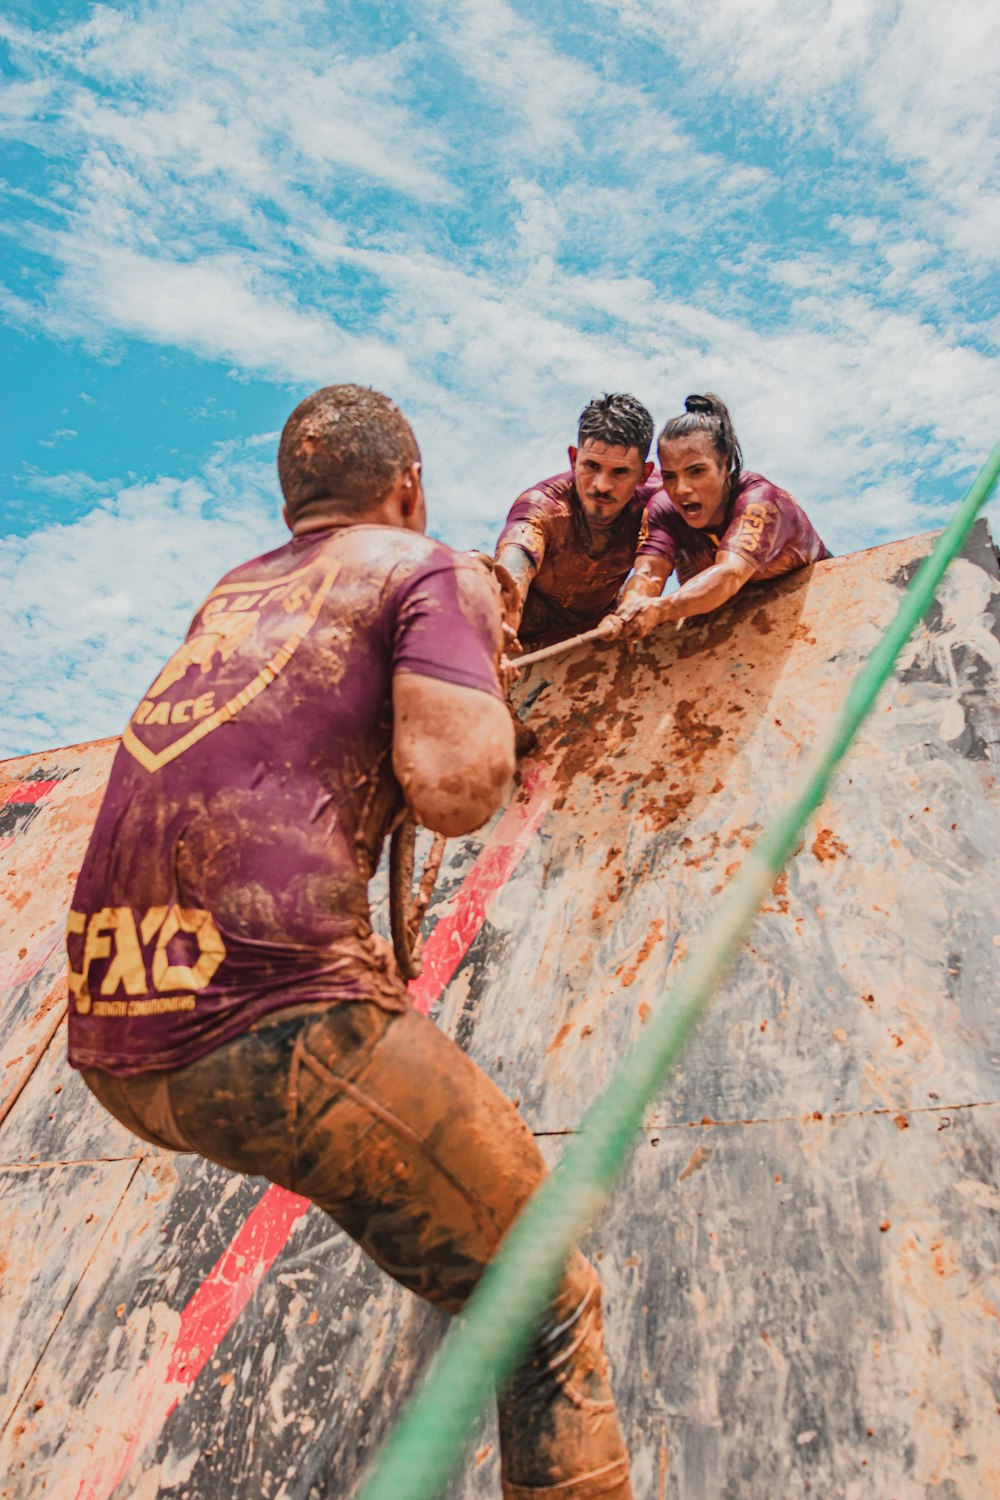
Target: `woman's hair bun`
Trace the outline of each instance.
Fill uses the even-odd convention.
[[[667,421],[659,436],[660,444],[700,433],[706,434],[710,439],[719,458],[724,461],[732,478],[738,477],[742,469],[742,451],[735,433],[727,406],[718,395],[710,392],[688,395],[684,402],[685,412]]]
[[[693,394],[686,397],[684,404],[686,412],[695,414],[700,413],[713,414],[716,410],[716,400],[710,396]]]

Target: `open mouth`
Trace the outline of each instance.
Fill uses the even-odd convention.
[[[695,500],[691,502],[681,502],[681,508],[684,514],[688,516],[696,516],[701,512],[702,508],[701,504]]]

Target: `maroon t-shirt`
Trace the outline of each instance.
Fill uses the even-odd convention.
[[[536,594],[543,603],[555,607],[555,614],[577,624],[595,623],[609,611],[633,566],[647,502],[660,489],[661,479],[656,470],[636,491],[610,529],[591,529],[579,500],[572,471],[548,478],[523,493],[513,504],[497,545],[497,552],[507,544],[522,547],[538,568],[529,591],[528,604]]]
[[[198,609],[185,641],[153,682],[125,730],[75,892],[68,925],[70,1062],[123,1076],[185,1065],[242,1032],[272,1009],[309,1000],[369,1000],[399,1011],[408,1003],[384,942],[370,928],[367,886],[402,795],[391,766],[393,674],[407,671],[501,696],[494,664],[500,632],[500,602],[482,566],[419,534],[366,524],[306,535],[227,574]]]
[[[790,495],[760,475],[746,472],[740,475],[723,524],[715,531],[692,527],[662,489],[650,502],[647,511],[647,532],[639,548],[639,555],[667,557],[682,583],[714,564],[720,551],[737,554],[755,566],[754,579],[769,579],[830,556],[804,511]]]

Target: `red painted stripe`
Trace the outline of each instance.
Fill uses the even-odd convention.
[[[436,924],[423,949],[423,973],[409,987],[415,1009],[426,1015],[444,991],[482,926],[489,898],[506,883],[522,858],[549,809],[549,799],[540,773],[527,775],[519,797],[510,803],[469,871],[449,908]]]
[[[294,1225],[312,1205],[308,1199],[271,1184],[185,1308],[165,1379],[169,1382],[178,1381],[187,1387],[193,1384],[243,1310],[290,1237]]]
[[[233,1325],[287,1242],[296,1223],[311,1207],[309,1200],[271,1184],[185,1308],[172,1346],[166,1338],[130,1387],[126,1424],[98,1430],[89,1446],[85,1477],[52,1486],[49,1500],[107,1500],[156,1437],[175,1408],[182,1401]],[[549,810],[549,797],[540,774],[527,775],[517,798],[508,806],[425,945],[423,975],[410,986],[415,1008],[425,1015],[442,993],[484,923],[487,901],[511,876]]]
[[[184,1310],[172,1347],[166,1336],[130,1388],[125,1427],[99,1429],[90,1448],[85,1477],[54,1486],[52,1500],[107,1500],[157,1435],[215,1353],[287,1243],[295,1224],[311,1207],[309,1200],[273,1185],[263,1195]]]
[[[23,804],[34,804],[46,798],[56,786],[61,785],[57,779],[47,781],[20,781],[0,786],[0,806],[14,803]]]
[[[0,950],[0,991],[6,990],[25,985],[36,976],[52,957],[56,950],[64,943],[66,927],[64,914],[57,922],[41,932],[21,957],[21,949]]]

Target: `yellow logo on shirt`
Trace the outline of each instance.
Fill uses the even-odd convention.
[[[750,502],[746,506],[733,537],[726,540],[732,547],[745,553],[751,553],[757,550],[760,545],[762,534],[769,518],[769,512],[766,506],[757,502]]]
[[[281,673],[313,626],[340,568],[338,563],[322,557],[278,580],[220,584],[203,603],[189,636],[169,660],[134,713],[122,737],[124,746],[146,770],[154,773],[246,707]],[[284,618],[285,636],[258,670],[252,651],[255,632],[263,614],[280,605],[279,619]],[[208,685],[212,675],[243,647],[248,669],[246,684],[217,705],[217,690]],[[177,727],[178,734],[164,738],[161,730]]]
[[[75,1009],[80,1014],[137,1016],[195,1008],[195,995],[186,992],[204,990],[227,955],[225,945],[210,913],[202,909],[160,905],[148,908],[141,917],[128,906],[107,907],[90,914],[71,910],[67,925],[67,936],[84,938],[79,969],[74,969],[71,955],[68,982]],[[190,934],[198,951],[196,960],[188,965],[172,962],[168,951],[170,943],[178,934]],[[89,977],[92,964],[111,960],[100,983],[98,999],[92,996]],[[128,998],[116,999],[120,990]]]

